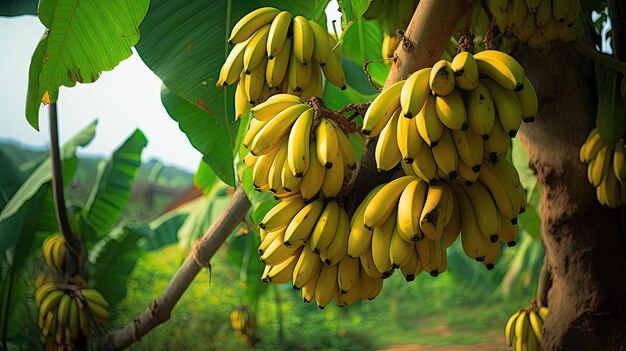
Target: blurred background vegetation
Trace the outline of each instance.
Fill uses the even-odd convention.
[[[256,198],[247,220],[229,239],[212,260],[210,269],[204,270],[193,283],[174,309],[170,320],[133,345],[130,349],[173,349],[223,350],[246,349],[246,345],[232,328],[229,316],[232,310],[246,304],[256,315],[258,343],[255,348],[262,350],[363,350],[393,348],[397,345],[482,345],[483,349],[505,349],[502,331],[507,318],[514,310],[526,305],[535,294],[537,277],[543,260],[543,247],[537,239],[539,223],[532,213],[520,217],[521,231],[518,245],[504,250],[494,271],[487,271],[484,266],[465,257],[458,240],[449,251],[448,271],[436,278],[423,273],[413,282],[407,284],[399,273],[387,280],[380,296],[373,300],[342,308],[331,304],[323,310],[301,301],[300,294],[287,284],[272,286],[259,282],[263,267],[255,252],[260,240],[253,224],[274,201],[267,198]],[[107,329],[123,327],[161,292],[186,256],[190,247],[206,230],[228,202],[230,190],[201,167],[195,176],[152,160],[137,167],[128,201],[110,234],[96,241],[90,250],[90,267],[95,286],[108,285],[102,292],[113,304],[112,316]],[[24,296],[9,310],[8,349],[39,349],[42,339],[36,323],[37,312],[32,298],[36,273],[46,269],[39,248],[45,233],[38,232],[31,246],[35,259],[27,261],[15,284],[23,288],[14,290],[14,294]],[[66,187],[68,207],[84,208],[97,184],[103,181],[101,169],[107,160],[90,157],[79,157],[76,167]],[[0,142],[0,155],[7,157],[21,170],[33,169],[47,158],[47,150],[31,150],[15,144]],[[531,205],[538,197],[538,190],[523,155],[514,144],[512,156],[526,185]],[[117,266],[114,272],[101,267],[113,263]],[[124,277],[117,279],[103,279],[108,273]],[[101,249],[117,241],[114,251]],[[109,251],[113,254],[98,255],[98,246],[100,252]]]

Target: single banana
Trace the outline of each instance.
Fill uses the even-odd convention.
[[[264,281],[269,283],[280,284],[285,283],[291,280],[293,276],[296,265],[301,254],[296,254],[290,257],[286,260],[276,265],[272,266],[266,277]],[[302,251],[309,250],[306,248],[301,248],[298,250]]]
[[[613,151],[609,145],[604,145],[598,152],[594,160],[593,166],[591,170],[591,182],[594,187],[598,186],[606,176],[609,169],[612,165],[611,158]]]
[[[322,71],[319,65],[314,62],[310,66],[311,72],[311,76],[309,80],[307,85],[302,88],[300,95],[303,100],[307,100],[313,97],[320,97],[323,95],[324,85]]]
[[[408,261],[405,265],[400,267],[401,271],[407,282],[412,282],[421,270],[421,263],[416,250],[415,245],[413,245],[411,255]]]
[[[292,275],[293,285],[294,289],[300,290],[313,279],[317,279],[322,266],[322,262],[317,254],[305,247],[300,254]]]
[[[524,89],[515,92],[520,104],[522,112],[522,116],[523,122],[529,123],[534,121],[536,115],[538,111],[538,98],[534,87],[528,78],[524,75]]]
[[[278,230],[287,227],[295,215],[305,206],[305,202],[300,198],[292,201],[282,201],[268,211],[259,224],[260,228],[270,232]]]
[[[347,88],[345,74],[343,70],[342,61],[341,57],[334,51],[330,51],[326,63],[322,67],[323,72],[326,79],[332,84],[338,87],[342,90],[344,90]]]
[[[448,248],[456,241],[460,234],[462,227],[462,223],[461,208],[458,200],[454,194],[453,196],[454,202],[452,206],[452,211],[449,222],[443,229],[443,233],[441,239],[442,251],[444,252]],[[451,188],[450,187],[450,192],[453,192]]]
[[[282,171],[287,157],[288,143],[284,142],[281,146],[273,161],[268,173],[268,177],[269,191],[275,194],[277,194],[282,190],[283,186],[282,175]]]
[[[339,149],[338,141],[335,129],[328,119],[322,118],[315,130],[315,139],[317,155],[317,160],[327,169],[332,168]]]
[[[479,172],[475,172],[471,167],[467,165],[460,159],[457,164],[457,169],[458,179],[462,181],[466,186],[470,186],[477,180],[479,176]]]
[[[360,265],[360,261],[355,258],[345,257],[338,263],[338,286],[341,293],[344,294],[351,290],[358,285]]]
[[[339,207],[336,201],[333,200],[328,202],[317,221],[310,238],[309,243],[312,250],[319,254],[321,250],[326,249],[330,244],[337,229],[339,218]]]
[[[279,232],[282,234],[277,235],[264,251],[260,258],[261,262],[262,262],[266,265],[273,266],[283,262],[295,254],[300,247],[296,245],[292,245],[288,247],[285,245],[283,240],[284,238],[285,229],[281,229]]]
[[[400,94],[405,81],[400,81],[393,84],[379,94],[370,105],[363,119],[363,126],[361,132],[369,138],[373,138],[379,135],[391,117],[400,106]]]
[[[511,138],[515,137],[522,123],[522,108],[518,99],[514,91],[508,90],[503,88],[491,79],[485,78],[482,81],[490,92],[494,102],[501,123],[504,129]]]
[[[341,191],[345,178],[343,161],[343,157],[340,155],[336,155],[334,163],[334,167],[329,169],[325,169],[324,174],[324,178],[321,187],[321,191],[325,198],[330,199],[337,197]]]
[[[41,303],[39,308],[39,312],[41,316],[45,316],[49,311],[55,311],[58,304],[61,299],[65,294],[63,290],[56,290],[49,293]]]
[[[466,96],[467,118],[470,126],[476,133],[482,136],[483,140],[487,140],[493,127],[495,119],[495,108],[492,97],[489,91],[480,80],[475,90],[467,91]]]
[[[240,80],[239,84],[243,84],[245,92],[251,104],[256,104],[257,102],[261,102],[260,99],[262,93],[265,85],[266,67],[267,58],[263,54],[262,58],[262,62],[257,65],[251,72],[250,74],[242,74]]]
[[[241,73],[243,69],[243,58],[244,52],[248,44],[249,40],[247,40],[234,46],[228,55],[224,63],[221,68],[218,80],[215,86],[219,87],[231,85],[238,81]]]
[[[499,118],[496,118],[494,125],[488,139],[484,143],[484,147],[489,154],[492,161],[498,158],[498,156],[506,154],[510,147],[510,137],[507,132],[503,128]]]
[[[366,208],[363,215],[363,224],[367,229],[371,230],[382,225],[389,217],[396,208],[399,199],[405,187],[413,180],[418,179],[413,176],[405,176],[393,180],[382,187],[378,193],[371,199]]]
[[[394,268],[399,268],[404,266],[410,261],[415,250],[414,244],[412,242],[408,242],[402,238],[398,231],[398,226],[397,223],[393,230],[390,241],[389,246],[389,259],[391,263]]]
[[[369,192],[363,201],[359,204],[352,217],[350,223],[350,233],[348,243],[348,256],[352,258],[357,258],[370,247],[372,232],[363,225],[364,215],[365,210],[374,196],[381,190],[384,184],[382,184],[377,186]]]
[[[398,147],[397,137],[398,121],[400,118],[400,108],[398,108],[389,120],[381,132],[377,141],[375,151],[375,158],[378,171],[387,171],[393,169],[402,159],[402,155]]]
[[[501,218],[495,202],[492,197],[487,188],[479,181],[470,186],[465,188],[465,190],[472,204],[476,218],[477,223],[480,230],[491,242],[496,242],[498,241],[501,224]]]
[[[460,160],[471,168],[479,171],[482,162],[483,150],[483,145],[484,143],[482,137],[476,133],[471,128],[466,131],[454,130],[450,131]],[[458,169],[458,162],[457,167]]]
[[[315,290],[315,297],[317,305],[321,310],[336,296],[337,290],[337,277],[338,265],[329,266],[325,265],[321,268]]]
[[[409,76],[402,87],[400,94],[400,100],[402,108],[402,116],[409,118],[416,116],[419,113],[431,92],[429,84],[432,68],[427,68],[421,69]]]
[[[235,91],[235,121],[239,120],[243,116],[250,111],[253,106],[249,101],[244,88],[241,84],[238,84]]]
[[[246,74],[250,74],[260,64],[267,61],[266,47],[270,26],[269,24],[260,28],[250,39],[243,55],[243,69]],[[265,79],[265,74],[263,76]]]
[[[459,129],[464,131],[469,128],[466,109],[463,99],[459,90],[454,90],[445,96],[437,96],[435,106],[437,115],[442,123],[442,124],[451,129]]]
[[[427,98],[422,108],[417,116],[416,124],[420,135],[423,139],[431,148],[436,147],[443,132],[444,126],[437,114],[436,103],[436,98],[430,94]]]
[[[311,279],[310,278],[309,282],[302,287],[301,292],[302,298],[304,302],[309,303],[315,299],[315,294],[316,286],[318,281],[319,273]],[[320,266],[320,272],[321,270],[322,266],[321,268]]]
[[[447,185],[443,184],[441,185],[430,185],[427,190],[426,197],[423,208],[420,215],[420,227],[425,236],[429,239],[435,241],[440,240],[443,234],[443,229],[449,222],[452,216],[454,201],[454,195],[451,189]]]
[[[430,72],[429,81],[429,86],[434,96],[446,96],[451,93],[454,89],[455,85],[455,80],[454,73],[449,62],[446,60],[440,60],[434,64]]]
[[[292,38],[286,38],[282,46],[282,49],[274,58],[268,59],[265,74],[267,85],[270,87],[280,87],[283,81],[288,81],[288,77],[287,75],[292,44]],[[293,97],[297,99],[297,96],[289,95]]]
[[[293,47],[290,56],[288,69],[287,71],[287,75],[289,87],[289,93],[298,93],[307,85],[311,75],[311,67],[303,64],[296,58]],[[294,39],[292,46],[295,47],[295,41]]]
[[[343,158],[344,166],[348,168],[348,170],[355,170],[356,168],[355,155],[353,147],[348,137],[339,127],[333,120],[329,120],[334,126],[338,142],[339,151]]]
[[[416,124],[417,118],[398,118],[397,125],[397,136],[396,134],[397,145],[402,157],[403,163],[411,164],[423,146],[424,141],[420,135]]]
[[[390,257],[390,247],[392,235],[397,219],[397,214],[395,210],[381,226],[374,228],[372,235],[371,249],[372,251],[372,259],[377,270],[381,272],[383,277],[388,277],[393,269]]]
[[[613,157],[613,163],[612,167],[616,178],[622,183],[626,181],[626,150],[625,146],[624,137],[618,140],[616,145]]]
[[[280,144],[272,148],[269,152],[258,157],[253,169],[253,185],[255,190],[260,191],[269,191],[269,174],[274,160],[281,146],[285,142],[284,140],[280,142]]]
[[[44,284],[40,287],[36,289],[34,296],[35,301],[37,308],[41,308],[41,303],[46,299],[48,295],[55,291],[60,289],[59,288],[56,282],[50,282]]]
[[[229,44],[236,44],[245,41],[261,28],[266,25],[271,23],[280,12],[278,9],[271,7],[262,7],[249,13],[240,19],[235,25],[232,30],[228,40]]]
[[[503,220],[501,223],[501,229],[499,235],[500,240],[507,244],[507,246],[511,247],[516,245],[516,243],[518,236],[519,228],[517,223],[515,224],[511,223],[511,221]]]
[[[323,66],[326,62],[332,48],[328,39],[328,34],[326,30],[318,23],[313,21],[309,21],[310,26],[312,31],[314,42],[314,47],[312,55],[316,62]]]
[[[441,241],[439,240],[434,241],[427,238],[416,242],[415,245],[418,255],[420,259],[421,266],[421,270],[428,272],[431,276],[436,277],[439,275],[439,268],[441,264],[442,255],[441,254]]]
[[[431,184],[435,183],[437,181],[436,177],[437,173],[437,165],[433,156],[432,149],[427,147],[423,147],[421,151],[420,151],[412,165],[413,170],[416,175],[423,180]]]
[[[579,154],[580,161],[584,163],[590,163],[596,156],[599,150],[604,146],[604,142],[602,141],[601,136],[598,129],[594,128],[589,133],[586,140],[581,147]]]
[[[293,19],[292,25],[293,27],[293,51],[298,61],[304,65],[307,65],[310,61],[313,55],[315,39],[314,38],[314,33],[308,20],[302,16],[297,15]]]
[[[308,109],[300,115],[292,127],[289,136],[287,154],[287,160],[289,168],[294,176],[298,178],[302,178],[309,167],[310,161],[310,140],[311,128],[314,117],[314,113],[313,109]]]
[[[372,251],[374,247],[370,246],[367,250],[365,250],[359,258],[361,263],[361,271],[363,271],[371,278],[383,278],[384,276],[383,272],[380,271],[376,266],[373,259],[373,255]]]
[[[523,309],[519,309],[519,310],[512,314],[509,318],[506,324],[505,329],[505,339],[507,346],[513,346],[513,344],[515,333],[514,327],[517,319],[521,313]]]
[[[317,160],[317,154],[315,145],[309,145],[309,166],[307,170],[304,174],[302,180],[300,184],[300,190],[302,194],[303,199],[307,201],[315,197],[321,189],[324,179],[325,173],[325,169]]]
[[[452,135],[449,129],[445,129],[442,135],[438,146],[432,149],[432,153],[439,170],[441,170],[447,176],[446,179],[452,180],[457,177],[457,170],[458,156]]]
[[[254,119],[251,119],[246,132],[242,141],[243,146],[248,149],[249,149],[251,144],[254,139],[254,138],[262,128],[267,122],[260,121],[253,118]]]
[[[285,109],[265,124],[254,138],[249,148],[250,152],[254,155],[261,155],[270,151],[287,133],[298,117],[307,110],[311,109],[308,105],[302,104],[298,104]]]
[[[513,58],[507,54],[496,50],[485,50],[474,55],[478,67],[479,73],[492,79],[498,84],[504,88],[510,90],[519,90],[523,89],[523,83],[524,71],[520,64]]]
[[[542,27],[548,23],[549,21],[553,21],[552,16],[552,0],[542,0],[539,4],[535,17],[536,24],[538,27]]]
[[[68,320],[68,327],[70,331],[70,340],[74,340],[78,338],[80,330],[79,329],[79,313],[82,313],[79,309],[78,304],[75,299],[72,298],[70,304]]]
[[[524,309],[520,314],[516,320],[515,325],[516,350],[525,350],[526,342],[527,338],[526,337],[527,331],[529,328],[528,314]]]
[[[397,227],[398,237],[408,242],[411,242],[421,240],[424,236],[420,227],[420,218],[426,197],[428,187],[428,183],[420,179],[415,179],[406,186],[403,191],[398,202]]]
[[[347,254],[348,241],[350,230],[350,220],[346,211],[343,207],[339,206],[339,216],[336,231],[332,235],[332,240],[327,249],[320,251],[324,254],[319,256],[321,257],[326,265],[334,265],[342,261]]]
[[[486,162],[482,165],[479,177],[480,181],[486,186],[495,202],[497,207],[504,218],[510,221],[517,218],[521,207],[521,203],[518,192],[512,180],[507,179],[506,175],[499,172],[488,162]]]
[[[542,330],[543,322],[539,316],[536,311],[531,311],[528,313],[529,319],[529,323],[533,333],[539,343],[541,343],[542,339]]]
[[[291,24],[292,16],[290,12],[286,11],[282,11],[274,18],[269,29],[267,42],[266,47],[266,52],[269,60],[271,60],[276,57],[277,57],[283,48],[288,36],[288,32]]]
[[[465,51],[456,55],[451,62],[451,66],[457,86],[462,89],[468,91],[474,90],[478,86],[479,78],[478,67],[474,58],[470,52]]]
[[[305,206],[297,213],[286,229],[284,235],[284,242],[286,246],[302,246],[309,238],[325,205],[323,200],[318,198]]]

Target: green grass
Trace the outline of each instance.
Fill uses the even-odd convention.
[[[446,273],[435,279],[422,273],[413,283],[406,283],[400,274],[396,274],[386,281],[381,295],[374,300],[342,308],[331,305],[320,311],[315,305],[302,303],[300,294],[287,285],[268,287],[258,301],[256,312],[261,342],[256,347],[261,350],[321,349],[328,350],[371,350],[394,344],[466,345],[493,342],[495,335],[499,337],[508,316],[519,307],[527,304],[533,292],[515,298],[502,296],[498,291],[486,291],[479,286],[473,286],[451,273]],[[176,306],[170,321],[160,326],[130,348],[134,350],[151,349],[187,349],[220,350],[241,349],[245,347],[230,327],[229,312],[244,301],[244,291],[239,282],[239,275],[229,263],[224,249],[218,252],[212,263],[211,277],[208,270],[202,271]],[[161,292],[184,258],[177,245],[173,245],[146,255],[140,260],[131,277],[128,296],[115,312],[111,327],[120,327],[128,322]],[[283,321],[283,334],[279,336],[278,305],[279,300]],[[466,264],[478,264],[468,259]]]

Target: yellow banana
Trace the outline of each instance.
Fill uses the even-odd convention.
[[[325,169],[324,178],[321,187],[321,191],[325,198],[329,199],[337,197],[341,190],[345,179],[344,174],[343,156],[337,155],[335,158],[333,167],[329,169]]]
[[[552,0],[543,0],[540,2],[535,17],[537,27],[542,27],[550,21],[553,21],[552,16],[552,6],[551,4]]]
[[[68,321],[70,306],[72,302],[72,299],[69,294],[64,294],[58,303],[56,317],[57,315],[57,339],[56,339],[58,343],[62,343],[64,341],[62,340],[63,334],[58,333],[59,330],[64,331],[64,328],[68,325]]]
[[[312,31],[314,43],[314,47],[312,55],[316,62],[323,66],[326,62],[332,48],[329,41],[327,32],[321,25],[314,21],[309,21],[310,27]]]
[[[259,227],[270,232],[278,230],[287,227],[295,215],[305,206],[305,202],[300,198],[293,201],[282,201],[268,211],[259,224]]]
[[[535,91],[534,87],[528,78],[524,75],[524,89],[515,92],[521,106],[523,122],[530,123],[528,122],[533,122],[538,111],[538,98]]]
[[[405,265],[400,267],[401,271],[404,276],[406,281],[410,282],[414,280],[421,270],[421,263],[417,254],[416,248],[414,244],[413,246],[411,255],[408,261]]]
[[[591,170],[591,182],[593,186],[597,187],[602,181],[605,177],[611,165],[611,158],[613,151],[609,145],[604,145],[598,152],[594,160],[593,166]]]
[[[346,211],[343,207],[339,206],[338,213],[339,211],[339,216],[336,231],[332,235],[332,240],[327,249],[323,251],[325,257],[320,256],[326,265],[334,265],[342,261],[347,254],[348,241],[350,230],[350,220]]]
[[[474,172],[474,171],[471,167],[467,165],[460,159],[459,160],[457,164],[457,171],[458,177],[466,186],[470,186],[471,185],[477,180],[479,176],[479,172]]]
[[[338,126],[333,120],[329,120],[335,129],[336,134],[340,153],[343,158],[343,162],[345,167],[350,170],[355,170],[356,166],[354,150],[350,141],[347,136]]]
[[[416,124],[420,135],[427,144],[431,147],[436,147],[443,132],[444,126],[438,116],[436,108],[436,98],[430,94],[427,98],[422,108],[417,116]]]
[[[285,229],[281,229],[280,232],[268,246],[263,253],[260,258],[261,262],[267,265],[272,266],[276,265],[286,260],[295,254],[300,247],[296,245],[292,245],[288,247],[285,245],[283,240],[284,238]]]
[[[499,119],[504,129],[511,138],[515,137],[522,123],[522,108],[518,99],[514,91],[505,89],[490,79],[486,78],[482,80],[482,81],[491,94],[497,111]]]
[[[415,160],[412,165],[413,170],[418,177],[427,182],[431,184],[436,182],[437,169],[437,165],[433,156],[431,149],[427,147],[423,147],[417,156]]]
[[[287,38],[290,25],[291,25],[292,16],[290,12],[286,11],[282,11],[274,18],[269,29],[267,42],[266,47],[266,51],[269,61],[278,56],[288,38]]]
[[[337,291],[337,277],[338,265],[329,266],[325,265],[321,268],[315,290],[315,297],[317,305],[320,309],[322,309],[331,302],[336,295]]]
[[[533,333],[538,343],[541,343],[542,339],[542,330],[543,322],[539,316],[536,311],[531,311],[528,313],[529,319],[529,323]]]
[[[402,155],[398,147],[397,137],[398,121],[400,117],[400,107],[394,113],[385,126],[380,134],[376,144],[375,155],[376,164],[379,171],[385,171],[393,169],[402,159]]]
[[[50,311],[55,311],[58,304],[61,299],[65,294],[63,290],[56,290],[49,293],[42,301],[39,308],[39,312],[41,316],[45,316]]]
[[[552,14],[554,19],[558,22],[564,22],[566,17],[569,11],[570,3],[570,1],[566,0],[553,0],[552,3]]]
[[[527,341],[526,335],[529,328],[529,323],[527,313],[524,309],[520,314],[516,320],[515,325],[516,350],[522,350],[526,349],[526,339]]]
[[[379,94],[370,105],[363,119],[363,126],[361,132],[369,138],[373,138],[379,135],[391,117],[400,106],[400,93],[403,87],[405,81],[400,81],[393,84]]]
[[[361,271],[365,271],[366,275],[372,278],[383,278],[384,276],[383,272],[379,271],[374,262],[373,258],[373,254],[372,252],[373,246],[369,246],[367,250],[365,250],[359,258],[361,263]]]
[[[322,262],[317,254],[305,247],[304,247],[297,260],[292,277],[294,289],[298,290],[302,288],[312,280],[310,279],[316,279],[322,266]]]
[[[372,259],[377,270],[381,272],[383,277],[386,277],[390,275],[392,270],[392,263],[390,257],[390,247],[392,235],[397,219],[397,213],[395,210],[381,226],[374,228],[372,235],[372,240],[371,244],[372,250]]]
[[[287,156],[288,143],[284,142],[281,146],[273,161],[268,173],[268,177],[269,191],[275,194],[279,193],[283,187],[282,176],[281,178],[282,172]]]
[[[516,245],[516,240],[517,242],[519,228],[517,223],[515,224],[511,223],[511,221],[503,220],[501,223],[501,229],[499,235],[500,240],[507,244],[507,246],[511,247]]]
[[[55,291],[60,289],[59,288],[56,282],[50,282],[42,285],[38,288],[36,290],[34,295],[35,301],[37,308],[40,308],[42,302],[46,299],[48,295]]]
[[[447,175],[447,179],[452,180],[457,177],[456,167],[457,169],[458,156],[453,138],[450,129],[445,129],[442,135],[438,146],[432,149],[432,154],[437,165],[440,170]]]
[[[337,86],[342,90],[346,90],[346,81],[345,74],[343,70],[342,61],[340,56],[334,51],[330,51],[326,63],[322,67],[323,72],[326,79],[332,84]]]
[[[454,73],[456,84],[460,88],[464,90],[469,91],[476,89],[479,81],[479,76],[477,64],[473,56],[470,52],[465,51],[456,55],[451,62],[451,68]]]
[[[509,318],[506,324],[505,329],[505,339],[507,346],[513,346],[513,344],[515,333],[514,327],[517,319],[521,313],[523,309],[519,309],[519,310],[512,314]]]
[[[421,269],[427,272],[434,277],[438,276],[442,257],[441,252],[441,241],[439,240],[434,241],[427,238],[416,242],[415,245],[420,261],[421,265]]]
[[[344,294],[351,290],[358,285],[360,265],[360,261],[356,258],[344,257],[338,264],[338,286],[341,293]]]
[[[374,196],[368,204],[365,210],[363,224],[367,229],[371,230],[382,225],[389,217],[396,208],[399,199],[405,187],[413,180],[418,179],[413,176],[405,176],[393,180],[382,187],[378,193]]]
[[[491,161],[495,160],[501,155],[506,154],[509,149],[510,145],[510,137],[504,129],[501,124],[499,118],[496,118],[494,125],[488,139],[484,143],[484,148],[489,154]]]
[[[307,85],[311,75],[311,67],[303,64],[296,58],[295,53],[295,41],[294,39],[292,46],[287,73],[290,94],[292,92],[298,93]]]
[[[282,50],[274,57],[270,59],[268,59],[266,69],[265,75],[266,81],[269,87],[280,87],[283,81],[288,81],[288,77],[287,75],[289,63],[292,44],[291,38],[286,38],[282,46]],[[298,98],[293,95],[289,95],[296,98]]]
[[[247,40],[234,46],[230,52],[221,68],[218,80],[216,84],[217,87],[226,86],[231,85],[238,81],[241,73],[243,69],[243,58],[244,52],[248,44],[249,40]]]
[[[299,257],[301,253],[292,256],[286,260],[276,265],[272,266],[268,273],[266,277],[266,282],[270,283],[279,284],[285,283],[291,280],[293,276],[295,267]],[[303,251],[308,250],[307,248],[300,248],[299,250]]]
[[[581,162],[586,163],[590,163],[596,156],[600,148],[604,146],[604,142],[602,141],[601,136],[598,129],[594,128],[589,133],[586,140],[583,144],[580,149],[579,156]]]
[[[302,178],[309,167],[310,161],[310,140],[311,128],[314,117],[314,113],[313,109],[308,109],[300,115],[292,127],[289,136],[287,154],[287,160],[289,168],[294,176],[298,178]]]
[[[284,235],[284,242],[286,246],[301,246],[308,240],[323,210],[325,205],[323,200],[318,198],[305,206],[297,213],[286,229]]]
[[[467,91],[466,95],[467,117],[470,127],[485,140],[488,138],[493,127],[495,119],[495,107],[490,92],[480,80],[475,90]]]
[[[231,32],[228,42],[231,44],[236,44],[244,41],[251,37],[258,30],[264,26],[271,23],[276,16],[281,12],[277,9],[272,7],[262,7],[251,12],[244,16],[236,23]]]
[[[315,293],[317,282],[318,282],[319,272],[311,279],[310,279],[308,283],[303,286],[301,292],[302,298],[304,302],[309,303],[315,299]],[[321,270],[322,266],[321,268],[320,266],[320,272]]]
[[[365,210],[374,196],[381,190],[384,185],[382,184],[377,186],[369,192],[363,201],[359,204],[352,217],[350,223],[350,233],[348,243],[348,256],[352,258],[357,258],[370,247],[372,232],[371,230],[366,228],[363,224]]]
[[[466,108],[462,97],[459,90],[454,90],[445,96],[437,96],[435,106],[437,115],[442,123],[442,124],[451,129],[467,130],[469,126],[467,118]]]
[[[420,217],[420,227],[425,236],[429,239],[435,241],[441,239],[444,227],[448,224],[451,218],[453,210],[454,202],[453,191],[445,184],[440,185],[430,185],[428,188],[423,208]]]
[[[297,15],[293,19],[292,25],[293,27],[293,51],[298,61],[304,65],[308,64],[312,57],[314,49],[314,42],[315,44],[314,33],[308,20],[302,16]]]
[[[304,174],[300,185],[300,189],[302,196],[304,200],[309,200],[313,198],[320,191],[325,175],[325,169],[317,160],[317,154],[315,145],[309,145],[309,166],[307,170]]]
[[[442,251],[444,251],[452,245],[457,239],[459,237],[462,226],[461,209],[457,197],[453,195],[454,202],[452,206],[452,211],[449,222],[443,229],[443,233],[441,239]],[[451,188],[450,187],[450,192],[453,192]]]
[[[318,253],[322,250],[327,248],[330,244],[332,242],[333,236],[337,230],[337,226],[339,221],[339,207],[336,201],[328,201],[317,222],[312,232],[309,243],[312,250]]]
[[[419,113],[431,92],[429,83],[432,69],[430,68],[425,68],[417,71],[410,75],[405,82],[400,92],[400,101],[402,108],[402,117],[411,118],[415,116]]]
[[[70,331],[70,339],[74,340],[78,338],[79,332],[79,313],[81,312],[79,309],[78,304],[75,299],[72,298],[70,304],[68,320],[68,327]]]
[[[262,56],[262,61],[257,67],[252,70],[250,74],[242,74],[240,80],[239,84],[243,84],[244,90],[251,104],[256,104],[257,102],[261,102],[260,99],[263,89],[265,85],[265,75],[267,58],[264,56]]]
[[[621,182],[626,182],[626,150],[625,145],[624,138],[620,138],[616,145],[613,157],[613,163],[612,167],[616,178]]]
[[[434,96],[446,96],[451,93],[454,89],[455,85],[455,80],[454,73],[449,62],[446,60],[441,60],[434,64],[430,72],[429,81],[429,86]]]
[[[423,146],[424,142],[418,131],[416,123],[417,118],[411,118],[399,117],[397,123],[397,136],[396,134],[397,145],[402,157],[403,161],[408,164],[411,164]]]
[[[251,119],[246,132],[242,141],[243,146],[249,149],[251,144],[254,139],[254,138],[262,128],[267,122],[260,121],[253,118],[254,119]]]
[[[260,64],[267,61],[266,47],[270,26],[269,24],[262,27],[250,38],[243,55],[243,69],[246,74],[250,74]],[[263,72],[263,78],[265,78],[265,72]]]
[[[428,188],[428,184],[424,181],[420,179],[414,179],[403,190],[398,203],[397,228],[398,236],[405,241],[410,242],[421,240],[424,237],[420,226],[420,215],[424,206],[425,201]]]
[[[496,50],[485,50],[474,55],[478,68],[480,74],[487,76],[492,79],[498,84],[504,88],[510,90],[519,90],[523,89],[523,83],[524,71],[520,64],[513,58],[507,54]]]
[[[476,133],[471,129],[466,130],[468,131],[452,130],[451,133],[459,158],[462,161],[471,168],[476,170],[480,170],[480,166],[482,162],[483,150],[483,141],[480,135]]]
[[[307,110],[311,109],[308,105],[302,104],[298,104],[287,108],[281,112],[265,124],[259,131],[254,138],[249,148],[250,152],[254,155],[261,155],[270,151],[287,133],[298,117]]]
[[[508,179],[506,175],[499,172],[488,162],[486,162],[482,165],[479,177],[480,181],[487,187],[499,210],[503,217],[510,221],[517,218],[521,207],[521,203],[519,194],[512,180]]]
[[[300,95],[303,100],[307,100],[315,96],[320,98],[323,94],[324,85],[322,71],[318,64],[314,61],[310,66],[311,70],[311,76],[309,80],[307,85],[303,87]]]
[[[253,105],[249,101],[244,88],[241,84],[238,84],[235,91],[235,121],[239,120],[243,116],[250,111]]]
[[[465,190],[469,198],[474,209],[476,220],[481,232],[493,242],[497,242],[499,235],[501,224],[501,220],[499,212],[495,203],[488,189],[479,181],[470,186],[465,188]]]
[[[404,267],[411,259],[412,254],[415,250],[414,244],[410,241],[408,242],[402,238],[398,231],[398,226],[397,223],[393,230],[390,241],[389,246],[389,251],[388,255],[391,263],[394,268]]]
[[[339,148],[338,141],[335,129],[328,119],[322,118],[315,130],[317,159],[327,170],[333,167],[333,163],[337,157]]]

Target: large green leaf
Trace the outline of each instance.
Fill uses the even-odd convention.
[[[9,16],[32,15],[37,15],[37,10],[38,0],[2,0],[0,3],[0,16]]]
[[[95,283],[95,288],[99,290],[108,302],[113,306],[122,300],[126,294],[128,280],[135,265],[137,260],[145,251],[139,247],[138,242],[143,236],[136,231],[125,228],[103,239],[103,242],[100,250],[95,258],[94,273],[91,278]]]
[[[359,19],[365,13],[369,6],[369,0],[337,0],[342,13],[342,22],[345,24],[349,24],[349,23]]]
[[[161,92],[161,98],[164,106],[167,111],[174,120],[179,123],[179,127],[186,135],[192,145],[203,154],[203,161],[210,166],[217,176],[229,185],[234,185],[235,181],[234,177],[232,148],[233,144],[229,130],[219,125],[216,120],[209,115],[207,111],[191,103],[187,100],[179,96],[163,84]],[[238,122],[227,122],[231,124],[230,128],[237,129]]]
[[[370,20],[360,19],[348,28],[343,35],[342,50],[344,54],[356,62],[357,66],[361,67],[365,61],[372,60],[378,60],[382,59],[381,49],[382,43],[382,31],[376,21]],[[382,87],[389,72],[389,66],[382,62],[373,62],[368,65],[368,71],[375,83]]]
[[[160,216],[149,223],[144,231],[145,232],[144,239],[140,240],[140,245],[148,251],[155,250],[178,241],[178,232],[186,219],[195,207],[197,201],[190,201],[175,209]]]
[[[103,71],[111,70],[120,62],[132,54],[131,47],[137,43],[140,35],[138,26],[147,11],[149,0],[114,0],[104,1],[72,0],[42,0],[39,4],[38,13],[40,20],[49,31],[47,41],[41,41],[36,50],[31,63],[27,105],[27,119],[34,128],[39,128],[38,115],[40,101],[53,102],[57,100],[60,85],[71,87],[77,82],[88,83],[95,81]],[[45,49],[45,54],[41,53]]]
[[[131,195],[132,186],[138,170],[141,165],[141,155],[143,150],[147,144],[147,140],[144,134],[140,130],[136,130],[122,145],[115,150],[103,173],[99,183],[94,186],[94,192],[89,202],[86,207],[87,211],[87,219],[98,235],[102,235],[109,231],[118,220]]]
[[[0,172],[0,211],[1,211],[20,186],[24,179],[25,175],[7,154],[3,150],[0,145],[0,163],[2,166],[2,172]]]
[[[216,175],[211,169],[205,161],[201,161],[195,174],[194,175],[194,183],[195,187],[202,189],[203,193],[208,193],[215,185],[220,180]]]
[[[7,204],[0,214],[0,223],[4,220],[10,217],[18,211],[20,207],[38,191],[42,185],[48,182],[52,179],[51,166],[51,160],[48,158],[30,175]],[[61,159],[64,160],[75,158],[76,149],[80,146],[84,147],[91,142],[95,134],[96,120],[82,130],[62,147],[61,152]]]
[[[235,141],[238,129],[238,123],[233,123],[234,107],[234,89],[215,87],[220,68],[231,47],[226,41],[231,29],[238,20],[253,9],[263,6],[273,6],[290,11],[294,14],[312,15],[313,7],[312,1],[216,1],[195,0],[183,1],[153,0],[144,21],[140,27],[142,36],[137,46],[137,50],[144,61],[163,81],[167,88],[163,89],[161,96],[164,104],[170,116],[179,122],[181,130],[186,133],[192,145],[204,155],[204,159],[221,179],[234,186],[233,156],[238,150]],[[191,108],[196,107],[199,111],[195,111]]]

